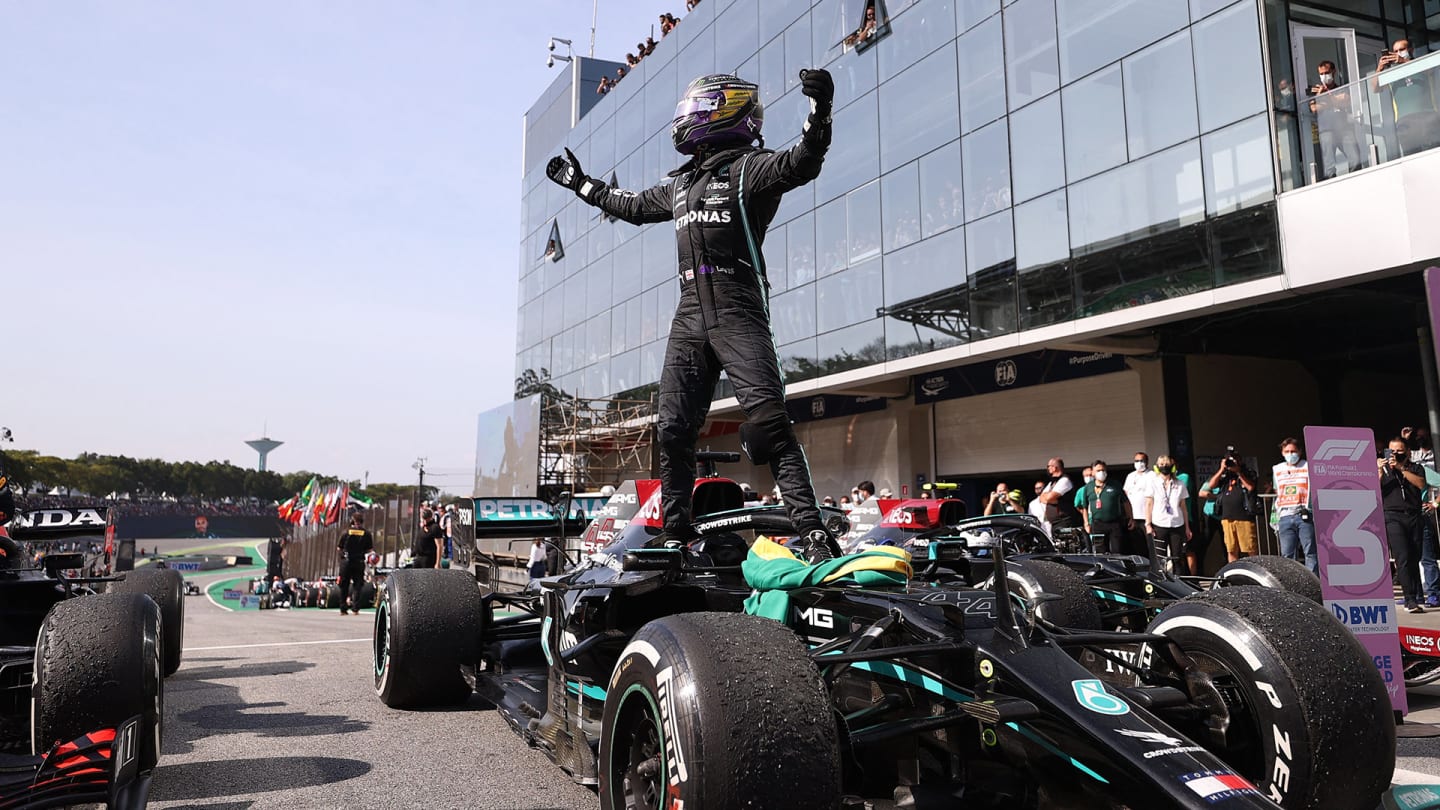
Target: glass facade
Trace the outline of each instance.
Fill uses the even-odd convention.
[[[809,105],[797,90],[799,68],[823,64],[837,84],[834,144],[818,181],[787,194],[765,239],[775,338],[788,381],[809,379],[1281,272],[1274,215],[1275,184],[1258,0],[886,0],[890,32],[862,50],[843,43],[854,26],[855,0],[705,0],[564,139],[588,173],[639,191],[682,162],[670,147],[668,125],[679,91],[690,78],[715,70],[736,72],[762,84],[768,147],[785,148],[797,139]],[[517,371],[545,369],[562,391],[593,397],[638,393],[657,381],[669,319],[678,297],[673,226],[610,222],[544,177],[542,161],[524,175]],[[544,256],[553,228],[565,247],[558,260]]]

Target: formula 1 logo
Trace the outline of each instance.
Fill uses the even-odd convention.
[[[1332,439],[1324,441],[1313,457],[1317,461],[1324,461],[1341,458],[1351,461],[1361,461],[1366,447],[1366,442],[1355,440],[1348,440]]]

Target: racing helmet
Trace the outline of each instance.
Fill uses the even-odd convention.
[[[701,149],[745,145],[760,138],[763,119],[763,110],[758,85],[728,74],[716,74],[700,77],[691,82],[677,105],[671,128],[673,142],[677,151],[691,156]]]

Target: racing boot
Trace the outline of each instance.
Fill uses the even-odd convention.
[[[813,529],[805,534],[803,544],[803,556],[808,563],[813,565],[833,559],[841,556],[841,550],[836,542],[829,532],[823,529]]]

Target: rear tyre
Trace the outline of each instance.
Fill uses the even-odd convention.
[[[742,614],[686,613],[655,620],[642,627],[623,651],[610,682],[604,707],[599,755],[600,801],[602,810],[663,807],[832,808],[840,806],[841,790],[838,733],[829,695],[803,644],[791,630],[771,620]]]
[[[1028,604],[1034,603],[1039,595],[1059,597],[1040,602],[1035,612],[1038,618],[1067,629],[1088,631],[1101,629],[1102,623],[1100,611],[1095,598],[1081,576],[1062,564],[1043,560],[1007,560],[1007,579],[1012,594],[1019,597]],[[993,574],[980,588],[991,590],[995,587]]]
[[[1396,756],[1395,729],[1387,687],[1361,642],[1321,606],[1288,591],[1252,587],[1212,589],[1169,605],[1147,629],[1170,637],[1214,684],[1215,691],[1191,697],[1211,710],[1211,717],[1190,734],[1283,807],[1334,810],[1370,810],[1378,805],[1392,778]]]
[[[473,690],[463,671],[477,662],[483,605],[476,582],[466,571],[433,570],[398,570],[391,573],[383,597],[377,606],[373,653],[375,693],[391,708],[415,708],[458,704],[467,699]]]
[[[184,635],[185,581],[180,573],[171,569],[151,568],[147,567],[125,572],[123,581],[111,582],[107,590],[112,593],[142,593],[149,596],[160,608],[163,642],[164,675],[168,676],[176,672],[181,665]]]
[[[1319,604],[1323,604],[1320,579],[1300,561],[1273,555],[1258,555],[1240,559],[1226,565],[1217,572],[1216,577],[1227,585],[1256,585],[1290,591]]]
[[[338,585],[325,585],[323,589],[323,607],[329,609],[339,608],[341,605],[341,595]]]
[[[159,607],[142,593],[107,593],[71,599],[57,604],[48,613],[37,636],[32,694],[32,751],[41,755],[57,743],[66,743],[96,731],[115,728],[132,717],[140,717],[138,767],[143,772],[155,768],[159,757],[163,722],[162,623]]]
[[[359,589],[358,602],[355,608],[369,608],[374,606],[376,594],[376,589],[373,583],[367,582]]]

